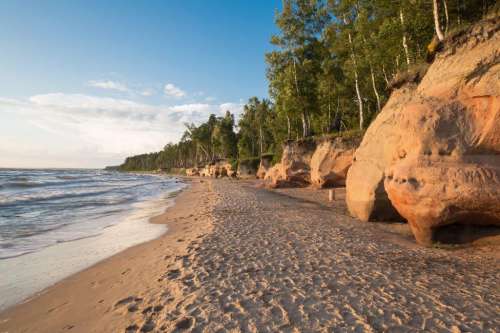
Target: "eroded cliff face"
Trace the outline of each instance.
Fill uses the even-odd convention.
[[[418,86],[408,86],[393,93],[388,103],[370,126],[360,146],[355,154],[355,160],[348,173],[346,201],[351,214],[365,221],[381,216],[390,217],[396,211],[407,219],[418,242],[427,245],[432,243],[434,231],[441,226],[454,223],[479,224],[500,224],[500,20],[493,19],[478,24],[451,38],[445,44],[444,51],[438,55]]]
[[[311,140],[306,140],[302,141],[289,141],[284,146],[281,161],[269,170],[265,178],[270,181],[270,187],[280,187],[303,186],[310,184],[311,177],[310,172],[310,164],[312,156],[316,148],[316,143]]]
[[[195,168],[186,169],[187,176],[197,176],[217,178],[222,177],[236,177],[236,170],[233,169],[232,164],[226,160],[222,159],[217,161],[210,163],[201,168],[193,167]]]
[[[196,167],[192,167],[194,168],[187,168],[186,171],[186,175],[189,176],[199,176],[200,174],[200,172],[198,168]]]
[[[409,86],[393,92],[383,109],[368,128],[358,148],[354,154],[353,163],[348,171],[346,181],[346,202],[351,215],[363,221],[378,220],[402,220],[390,201],[384,188],[385,168],[391,164],[394,158],[395,148],[401,137],[397,130],[399,122],[400,112],[411,99],[415,87]]]
[[[346,138],[341,137],[329,138],[324,138],[317,141],[309,140],[288,142],[284,145],[282,157],[280,162],[267,170],[264,178],[271,187],[292,187],[313,185],[317,187],[321,187],[344,186],[347,171],[351,165],[355,149],[358,145],[360,140],[359,136]]]
[[[247,179],[256,178],[256,176],[258,165],[258,159],[257,161],[253,159],[248,159],[250,160],[240,160],[238,164],[237,175],[238,178]]]
[[[350,138],[348,139],[340,137],[322,140],[318,145],[311,159],[310,165],[311,175],[311,184],[319,188],[337,186],[344,186],[348,171],[352,163],[355,150],[358,146],[360,141],[359,138]]]
[[[259,179],[264,179],[266,175],[266,174],[271,167],[272,165],[272,155],[265,155],[267,156],[262,156],[260,160],[259,166],[256,173],[256,177]]]

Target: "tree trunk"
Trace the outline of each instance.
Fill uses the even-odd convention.
[[[297,97],[300,102],[302,110],[302,115],[301,120],[302,118],[303,137],[307,137],[309,134],[308,125],[308,121],[305,108],[302,100],[299,88],[297,76],[296,63],[294,56],[293,59],[293,68],[294,78],[296,89]]]
[[[376,97],[377,105],[377,109],[379,113],[381,109],[381,105],[379,93],[378,93],[376,85],[375,80],[373,69],[370,62],[370,68],[372,85],[374,92],[374,93]]]
[[[385,67],[386,66],[382,65],[382,69],[384,77],[385,83],[386,81],[386,85],[387,87],[389,86],[389,82],[386,71],[385,72]]]
[[[328,100],[328,119],[327,124],[328,124],[326,128],[326,133],[330,132],[332,128],[331,110],[331,108],[330,97]]]
[[[409,66],[410,64],[410,60],[407,42],[407,39],[405,29],[403,12],[401,6],[400,9],[400,19],[403,33],[402,42],[405,54],[406,60],[407,65]]]
[[[438,0],[433,0],[433,11],[435,30],[436,34],[440,42],[444,40],[444,36],[440,26],[439,17],[439,11],[438,4]]]
[[[449,26],[449,17],[447,4],[446,0],[443,0],[443,5],[445,13],[445,35],[447,34]]]
[[[340,98],[341,97],[337,96],[337,105],[334,118],[334,122],[333,129],[334,129],[340,132],[341,128],[341,124],[342,118],[341,114],[339,114],[340,106]]]
[[[259,126],[259,133],[260,149],[260,155],[258,156],[262,156],[263,152],[263,137],[262,126]]]
[[[288,114],[286,115],[287,121],[287,140],[290,140],[291,138],[291,123],[289,115]]]
[[[305,112],[302,112],[301,118],[302,122],[302,130],[303,128],[302,134],[303,138],[304,138],[308,136],[307,119]]]
[[[353,63],[354,72],[355,80],[355,87],[358,101],[359,113],[359,125],[360,129],[363,129],[364,118],[363,111],[363,103],[361,95],[359,86],[359,82],[357,68],[357,64],[354,52],[354,50],[351,33],[349,31],[348,36],[348,38],[351,50],[351,56]]]
[[[368,61],[371,77],[372,84],[372,88],[373,88],[377,103],[377,108],[379,112],[381,108],[380,103],[380,96],[379,96],[375,81],[374,73],[370,55],[370,51],[367,48],[367,42],[364,36],[362,36],[363,41],[365,47],[366,57]]]

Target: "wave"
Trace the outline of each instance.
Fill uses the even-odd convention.
[[[89,238],[123,219],[136,218],[146,218],[152,215],[142,204],[164,193],[161,197],[167,199],[175,196],[179,190],[178,179],[143,175],[117,174],[88,171],[83,172],[63,171],[34,171],[14,173],[0,170],[0,238],[0,260],[21,256],[58,243],[70,242],[85,238]]]
[[[94,191],[90,190],[85,192],[75,193],[66,193],[62,194],[56,193],[38,192],[28,195],[24,195],[20,197],[11,196],[9,197],[5,196],[7,200],[0,200],[0,207],[11,207],[19,205],[23,205],[29,203],[42,202],[65,199],[71,199],[82,198],[92,196],[99,196],[110,193],[116,192],[117,194],[124,195],[126,191],[134,190],[135,188],[146,187],[160,182],[149,182],[147,183],[143,183],[126,186],[112,185],[114,184],[99,187],[105,189]],[[69,190],[63,186],[64,187],[59,188],[60,191]],[[112,202],[107,204],[113,204]]]
[[[0,188],[26,188],[35,187],[43,185],[43,183],[37,182],[32,182],[28,180],[24,181],[10,181],[3,184],[0,184]]]

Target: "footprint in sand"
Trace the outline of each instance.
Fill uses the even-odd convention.
[[[181,271],[178,269],[174,269],[167,272],[166,275],[169,280],[174,280],[181,276]]]
[[[194,318],[190,317],[185,317],[176,322],[175,326],[177,331],[187,330],[191,328],[194,324]]]
[[[135,324],[133,324],[126,327],[125,332],[126,333],[133,333],[138,332],[136,331],[140,328]]]

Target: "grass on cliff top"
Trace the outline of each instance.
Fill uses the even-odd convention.
[[[344,131],[318,135],[310,137],[310,139],[315,141],[317,143],[327,140],[332,140],[337,138],[341,138],[347,141],[354,140],[359,140],[363,137],[366,130],[355,129],[351,129],[351,130]]]

